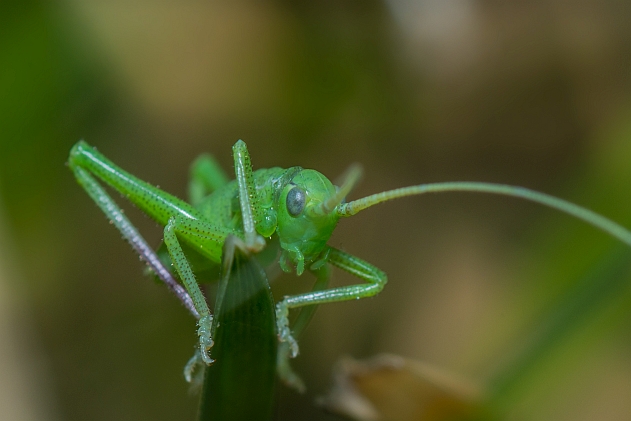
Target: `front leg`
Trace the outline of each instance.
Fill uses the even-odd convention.
[[[296,356],[299,350],[298,345],[292,334],[288,318],[289,309],[312,305],[359,299],[373,296],[379,293],[387,282],[387,277],[385,273],[374,266],[356,257],[329,246],[328,251],[328,262],[335,266],[356,276],[366,283],[317,291],[291,296],[287,296],[277,304],[277,325],[279,338],[281,342],[281,349],[292,357]]]
[[[274,231],[273,227],[270,232],[269,227],[262,228],[265,226],[263,219],[263,211],[256,190],[250,157],[245,142],[238,140],[233,147],[233,153],[237,185],[243,225],[245,245],[249,252],[260,252],[265,245],[265,240],[257,233],[257,228],[263,232],[265,236],[270,236]]]
[[[281,342],[278,349],[276,370],[279,377],[286,385],[293,388],[302,394],[306,389],[304,384],[300,377],[293,371],[289,362],[292,352],[292,345],[298,347],[294,339],[293,344],[289,342]],[[290,331],[292,338],[298,338],[309,323],[318,305],[304,306],[296,318]],[[330,268],[327,264],[314,268],[312,264],[310,271],[317,277],[311,293],[324,290],[327,286],[330,279]]]

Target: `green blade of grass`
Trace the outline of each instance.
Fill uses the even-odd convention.
[[[572,336],[596,319],[609,308],[618,306],[620,300],[625,300],[629,293],[629,280],[630,270],[629,261],[631,254],[626,247],[617,247],[608,254],[568,291],[564,294],[532,325],[537,327],[525,335],[527,346],[490,383],[490,401],[496,407],[506,408],[523,390],[523,383],[541,368],[542,364],[564,344]]]
[[[254,256],[247,256],[236,246],[232,264],[224,267],[229,268],[228,273],[224,273],[219,287],[218,302],[216,306],[214,337],[215,343],[212,349],[212,357],[216,361],[206,368],[198,420],[202,421],[216,421],[220,420],[243,421],[269,420],[273,417],[275,384],[275,372],[277,348],[274,303],[267,278],[264,271]]]

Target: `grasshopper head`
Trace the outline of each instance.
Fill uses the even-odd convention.
[[[296,271],[299,276],[304,270],[305,264],[309,265],[322,259],[321,255],[340,217],[344,215],[339,211],[346,196],[357,182],[361,174],[361,168],[357,165],[353,165],[347,172],[341,187],[337,188],[322,174],[314,170],[299,169],[282,189],[277,202],[278,215],[277,230],[283,252],[280,263],[283,270],[290,271],[289,262],[296,266]]]
[[[293,177],[290,182],[285,185],[278,198],[278,220],[277,231],[283,252],[280,263],[284,270],[289,271],[288,261],[295,265],[297,273],[301,274],[306,266],[315,261],[324,249],[340,217],[331,207],[330,199],[336,197],[337,189],[325,176],[314,170],[304,169],[297,172]]]

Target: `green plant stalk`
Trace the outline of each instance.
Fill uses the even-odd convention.
[[[242,421],[263,421],[272,419],[274,408],[275,380],[278,339],[276,333],[276,324],[273,298],[266,275],[256,257],[248,256],[235,246],[232,262],[229,257],[233,253],[224,252],[224,269],[219,285],[213,330],[214,345],[211,351],[211,355],[215,362],[205,368],[203,388],[200,400],[199,421],[217,421],[221,420]]]

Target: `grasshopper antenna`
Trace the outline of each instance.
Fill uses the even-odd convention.
[[[400,188],[371,195],[360,199],[345,203],[341,203],[336,209],[337,214],[342,217],[348,217],[379,203],[398,198],[429,193],[461,191],[466,192],[477,192],[495,194],[516,197],[535,202],[560,211],[582,220],[613,236],[631,247],[631,232],[622,226],[590,210],[556,197],[521,187],[499,184],[479,182],[446,182],[440,183],[426,184]]]
[[[363,171],[361,165],[357,163],[353,163],[346,171],[342,177],[344,181],[342,183],[341,187],[338,188],[336,193],[321,204],[321,209],[324,214],[328,214],[334,211],[338,205],[340,205],[344,199],[356,185],[360,179]]]

